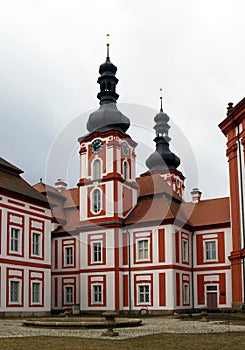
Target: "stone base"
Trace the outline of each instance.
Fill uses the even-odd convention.
[[[243,304],[242,302],[236,302],[232,303],[232,308],[237,310],[240,311],[242,310]]]
[[[24,311],[17,311],[11,312],[9,311],[5,312],[1,312],[0,310],[0,319],[9,318],[15,318],[32,317],[42,317],[49,316],[52,314],[48,311],[43,311],[37,312],[39,311],[34,312]]]
[[[114,331],[112,328],[107,329],[104,333],[103,331],[102,336],[106,336],[110,337],[119,336],[119,333]]]

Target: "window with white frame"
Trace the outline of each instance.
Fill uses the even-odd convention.
[[[34,232],[32,236],[32,255],[40,256],[41,254],[41,234],[39,233]]]
[[[39,282],[33,282],[32,285],[32,303],[40,304],[41,302],[41,283]]]
[[[92,298],[93,304],[101,304],[103,303],[102,290],[103,292],[102,284],[94,284],[92,287]]]
[[[138,260],[148,260],[149,258],[149,241],[148,239],[144,239],[142,240],[138,240],[137,242]]]
[[[95,161],[94,159],[93,166],[93,180],[97,180],[101,179],[101,170],[102,166],[101,165],[101,161],[100,159],[96,159]]]
[[[188,260],[188,242],[187,240],[183,240],[182,243],[183,260],[183,261],[187,262]]]
[[[101,193],[100,189],[97,188],[93,190],[92,195],[92,211],[97,214],[98,213],[101,211]]]
[[[206,261],[213,260],[217,260],[217,241],[206,241],[205,244],[205,257]]]
[[[150,302],[150,287],[147,283],[147,285],[138,285],[138,303],[141,304],[149,304]]]
[[[183,303],[185,304],[189,304],[189,284],[184,284],[183,287]]]
[[[10,281],[10,302],[13,303],[20,303],[20,281]]]
[[[102,242],[93,242],[92,245],[92,262],[102,262]]]
[[[73,251],[73,247],[65,247],[65,265],[73,265],[74,258],[73,255],[74,257]]]
[[[12,252],[20,252],[21,248],[20,246],[20,242],[21,230],[19,228],[11,227],[10,236],[10,248]]]
[[[65,289],[65,302],[66,304],[70,304],[73,303],[73,287],[71,286],[66,286]]]

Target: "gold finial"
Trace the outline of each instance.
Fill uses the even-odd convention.
[[[162,112],[163,111],[162,104],[162,100],[163,98],[162,93],[163,89],[162,88],[158,89],[160,90],[160,111]]]
[[[107,44],[106,42],[107,48],[107,58],[109,58],[109,49],[110,41],[109,43],[110,38],[110,34],[106,34],[107,40]]]
[[[111,44],[109,42],[110,38],[110,34],[106,34],[107,40],[107,41],[106,45],[109,46]]]

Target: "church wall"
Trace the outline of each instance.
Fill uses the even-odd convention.
[[[77,235],[72,236],[59,237],[52,239],[52,310],[61,310],[65,306],[71,306],[74,304],[80,304],[79,280],[80,254],[80,242]]]
[[[232,251],[231,230],[229,227],[224,229],[214,230],[206,230],[195,232],[194,237],[194,278],[195,292],[194,299],[196,308],[206,306],[215,308],[215,304],[217,308],[230,307],[231,305],[232,290],[231,285],[231,266],[229,258],[230,252]]]

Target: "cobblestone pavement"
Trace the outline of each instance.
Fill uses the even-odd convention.
[[[129,328],[118,328],[119,336],[110,339],[123,339],[146,335],[161,333],[215,333],[220,332],[222,333],[230,331],[240,331],[245,332],[245,326],[229,325],[216,322],[184,321],[169,317],[155,317],[143,319],[143,325],[139,327]],[[0,338],[13,337],[42,336],[72,337],[95,338],[101,338],[101,334],[105,330],[101,329],[61,329],[39,328],[22,326],[22,320],[10,319],[0,320]]]

